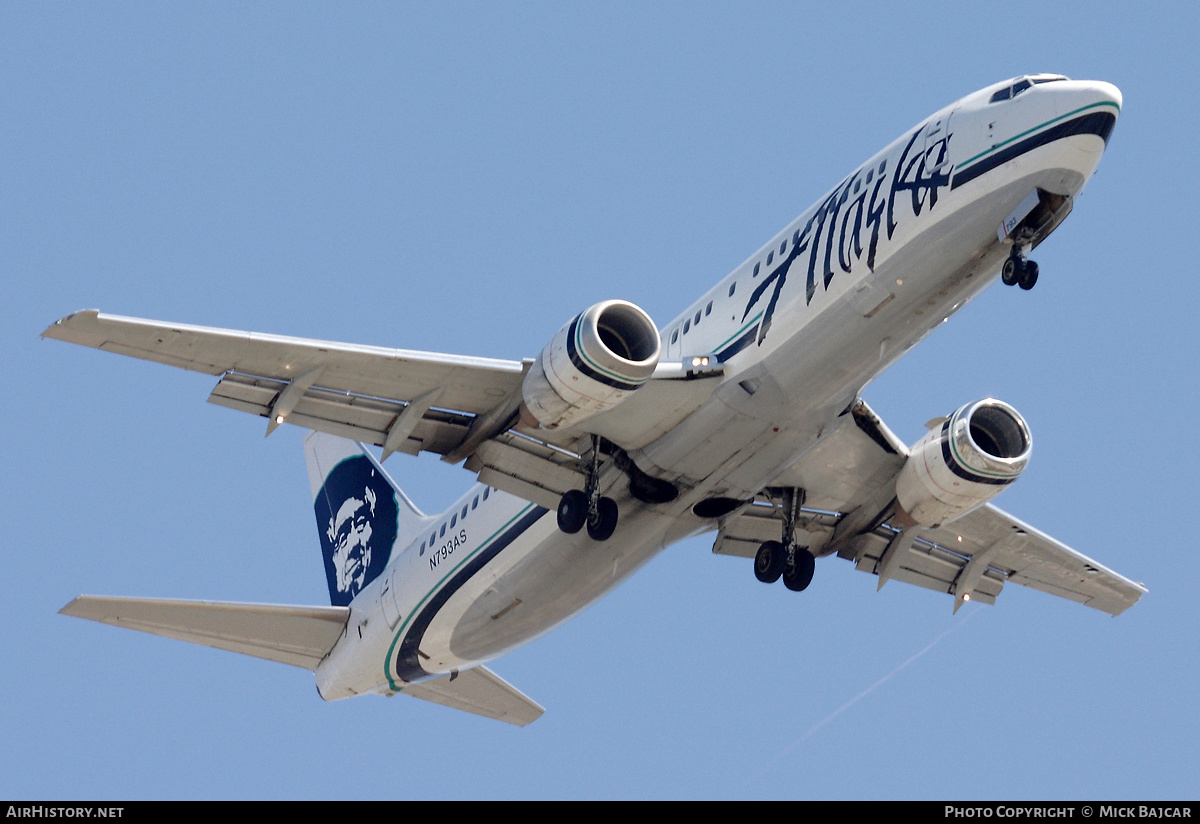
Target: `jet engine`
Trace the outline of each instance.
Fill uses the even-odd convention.
[[[1025,421],[1014,408],[1000,401],[989,398],[961,407],[939,427],[935,427],[913,446],[896,482],[897,501],[904,513],[921,526],[933,527],[952,521],[990,500],[1018,477],[1027,465],[1031,452],[1032,440]]]
[[[659,334],[651,318],[639,307],[627,301],[611,300],[596,304],[577,316],[558,331],[531,367],[523,382],[522,420],[529,425],[551,430],[571,426],[615,406],[643,385],[653,373],[660,357],[661,346]]]

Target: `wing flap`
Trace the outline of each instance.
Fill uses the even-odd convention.
[[[556,509],[563,493],[568,489],[582,489],[586,480],[578,456],[512,433],[505,433],[480,445],[465,465],[467,469],[478,473],[481,482],[531,501],[549,509]]]
[[[933,529],[921,529],[892,578],[955,595],[957,608],[967,597],[992,604],[1007,581],[1073,601],[1116,616],[1134,604],[1148,591],[1143,587],[988,503],[949,524]],[[894,524],[884,524],[869,534],[860,536],[839,551],[839,556],[853,560],[860,571],[877,573],[891,536],[898,530]]]
[[[485,667],[481,666],[406,687],[403,692],[417,698],[519,726],[525,726],[544,714],[544,709],[495,673]]]
[[[409,405],[403,402],[310,386],[287,416],[287,422],[306,428],[380,446],[384,445],[392,428]],[[210,394],[207,402],[264,417],[270,417],[273,404],[287,386],[286,382],[263,377],[231,372],[225,373]],[[462,442],[473,420],[472,416],[436,409],[427,409],[395,450],[414,455],[421,451],[445,454]]]
[[[777,507],[758,501],[720,520],[718,532],[712,549],[712,553],[750,558],[754,558],[760,545],[765,541],[780,540],[782,532],[782,521]],[[837,521],[834,514],[803,510],[795,534],[797,545],[810,546],[824,544]]]
[[[93,596],[81,595],[62,608],[59,613],[183,641],[226,650],[313,670],[341,636],[349,615],[347,607],[306,606]]]

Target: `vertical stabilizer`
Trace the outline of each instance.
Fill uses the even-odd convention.
[[[360,443],[319,432],[312,432],[304,438],[304,449],[331,603],[336,606],[345,606],[387,567],[394,551],[399,552],[411,542],[429,520],[395,484],[371,454]]]

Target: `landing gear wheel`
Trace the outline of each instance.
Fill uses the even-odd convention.
[[[1004,263],[1001,272],[1003,284],[1011,286],[1015,285],[1018,281],[1020,275],[1021,265],[1021,259],[1011,255]]]
[[[815,558],[806,548],[800,547],[795,550],[793,563],[784,570],[782,575],[784,584],[787,589],[798,592],[806,589],[812,581],[815,569]]]
[[[561,497],[557,512],[557,520],[559,529],[563,532],[569,534],[574,534],[580,531],[588,520],[588,498],[582,490],[569,490]]]
[[[754,568],[756,578],[761,582],[771,584],[778,580],[785,568],[787,558],[782,543],[775,541],[767,541],[762,544],[756,554]]]
[[[587,517],[587,530],[589,537],[596,541],[604,541],[611,537],[615,530],[618,519],[618,509],[616,503],[611,498],[601,497],[598,502],[595,515]]]
[[[1032,261],[1025,261],[1022,271],[1019,276],[1018,283],[1019,287],[1023,290],[1029,290],[1033,288],[1037,281],[1039,271],[1037,263]]]

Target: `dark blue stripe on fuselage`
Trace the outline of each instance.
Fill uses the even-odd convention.
[[[758,325],[755,325],[741,336],[724,349],[716,354],[716,359],[718,363],[724,363],[753,342],[758,331]]]
[[[607,386],[617,389],[631,391],[641,387],[641,383],[632,384],[616,380],[593,369],[580,355],[575,344],[577,328],[582,316],[581,314],[573,320],[568,331],[567,344],[568,357],[573,365],[582,373],[589,378]]]
[[[469,579],[541,518],[548,510],[539,506],[533,508],[499,536],[485,549],[472,558],[447,581],[443,587],[437,591],[413,621],[397,653],[396,674],[399,679],[409,683],[427,678],[430,674],[421,667],[418,652],[424,634],[441,608]]]
[[[1093,112],[1054,126],[1005,148],[962,170],[957,170],[954,174],[951,186],[952,190],[1019,156],[1049,143],[1075,135],[1095,134],[1107,142],[1116,121],[1116,116],[1110,112]]]

